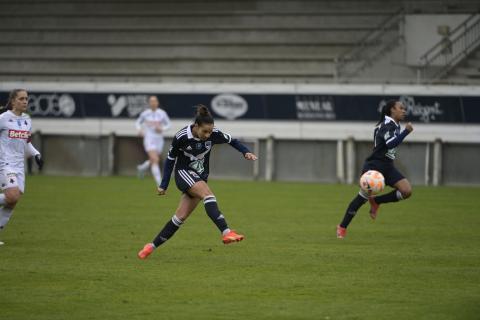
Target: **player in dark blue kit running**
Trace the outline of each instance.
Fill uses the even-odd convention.
[[[257,160],[257,156],[252,153],[236,139],[232,139],[229,134],[223,133],[214,127],[214,121],[207,107],[198,105],[194,124],[188,126],[180,130],[173,139],[164,168],[164,176],[158,190],[158,195],[165,195],[173,169],[175,164],[175,179],[177,187],[183,192],[179,205],[175,213],[152,242],[145,245],[138,255],[139,259],[145,259],[159,246],[171,238],[196,207],[202,199],[207,214],[216,225],[222,234],[222,241],[226,244],[243,240],[244,236],[230,229],[223,215],[219,209],[214,195],[207,184],[209,172],[209,157],[213,145],[227,143],[242,153],[247,160]]]
[[[405,107],[401,102],[392,100],[383,105],[380,121],[378,122],[374,132],[374,148],[372,154],[366,159],[363,167],[362,174],[369,170],[375,170],[381,172],[384,176],[386,185],[393,187],[395,189],[389,193],[375,197],[370,196],[361,190],[357,196],[351,201],[347,209],[342,222],[337,227],[337,238],[344,238],[346,235],[347,228],[361,206],[368,201],[371,203],[370,214],[372,220],[376,218],[379,207],[382,203],[396,202],[410,197],[412,193],[412,188],[409,182],[394,166],[393,162],[396,157],[396,148],[413,129],[412,125],[409,121],[402,132],[400,129],[400,121],[404,120],[406,112]]]

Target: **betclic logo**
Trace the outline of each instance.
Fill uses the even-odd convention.
[[[14,139],[20,139],[27,140],[29,139],[31,135],[29,131],[22,130],[18,130],[10,129],[8,132],[8,137]]]

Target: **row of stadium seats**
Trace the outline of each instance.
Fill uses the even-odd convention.
[[[108,81],[145,81],[294,82],[334,82],[336,77],[335,60],[340,54],[353,48],[363,36],[375,30],[379,24],[403,6],[414,12],[467,12],[479,6],[473,1],[368,1],[260,0],[229,1],[225,0],[137,1],[86,1],[72,0],[56,1],[46,0],[36,1],[20,0],[15,2],[0,0],[0,74],[4,80],[85,80]]]
[[[472,0],[361,0],[254,0],[234,1],[224,0],[206,0],[202,1],[188,0],[120,0],[116,1],[110,0],[102,0],[98,1],[90,0],[19,0],[15,1],[7,0],[0,0],[1,5],[9,8],[9,12],[21,10],[27,13],[31,12],[57,14],[66,14],[70,13],[77,14],[113,14],[124,13],[128,14],[142,12],[146,13],[171,12],[202,12],[206,13],[236,11],[277,12],[293,12],[297,11],[327,13],[353,13],[357,14],[379,12],[377,13],[393,12],[401,6],[413,13],[462,13],[478,9],[478,1]]]

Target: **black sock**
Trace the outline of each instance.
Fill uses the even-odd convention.
[[[398,196],[397,194],[398,190],[394,190],[389,193],[379,196],[374,198],[376,203],[378,204],[385,203],[394,202],[398,202],[399,200]]]
[[[156,248],[165,242],[174,235],[174,234],[179,228],[183,222],[183,221],[178,218],[177,218],[175,214],[165,225],[158,235],[157,235],[153,241],[153,245],[154,244]]]
[[[340,225],[341,227],[346,228],[350,223],[356,214],[358,210],[363,204],[367,202],[367,199],[366,199],[359,194],[350,202],[343,219]]]
[[[228,228],[227,222],[226,221],[223,215],[220,211],[217,204],[215,196],[209,196],[203,199],[205,208],[207,214],[221,232],[222,232]]]

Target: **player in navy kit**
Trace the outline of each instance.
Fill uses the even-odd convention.
[[[138,255],[139,259],[145,259],[159,246],[168,240],[179,228],[193,211],[202,199],[206,213],[215,224],[222,234],[222,241],[226,244],[243,240],[244,236],[230,229],[223,215],[219,209],[214,195],[207,184],[209,172],[209,162],[210,152],[215,144],[227,143],[242,153],[247,160],[257,160],[257,156],[252,153],[241,143],[227,134],[220,131],[214,127],[214,121],[207,107],[198,105],[194,124],[189,125],[178,132],[174,138],[168,154],[164,169],[164,176],[158,190],[158,195],[165,195],[173,168],[175,164],[175,179],[177,187],[183,192],[179,205],[175,213],[152,242],[145,245]]]
[[[371,155],[366,160],[363,167],[362,174],[369,170],[375,170],[381,172],[385,179],[385,184],[395,188],[389,193],[374,197],[367,194],[361,190],[357,196],[352,200],[347,209],[342,221],[337,227],[337,238],[344,238],[348,226],[360,207],[366,202],[370,201],[370,215],[372,219],[376,218],[379,207],[381,203],[395,202],[409,198],[412,193],[412,188],[408,180],[394,167],[393,162],[396,157],[396,148],[414,128],[410,122],[405,125],[405,129],[401,132],[400,121],[404,120],[406,112],[405,107],[401,102],[392,100],[383,105],[380,121],[378,122],[374,132],[374,148]]]

